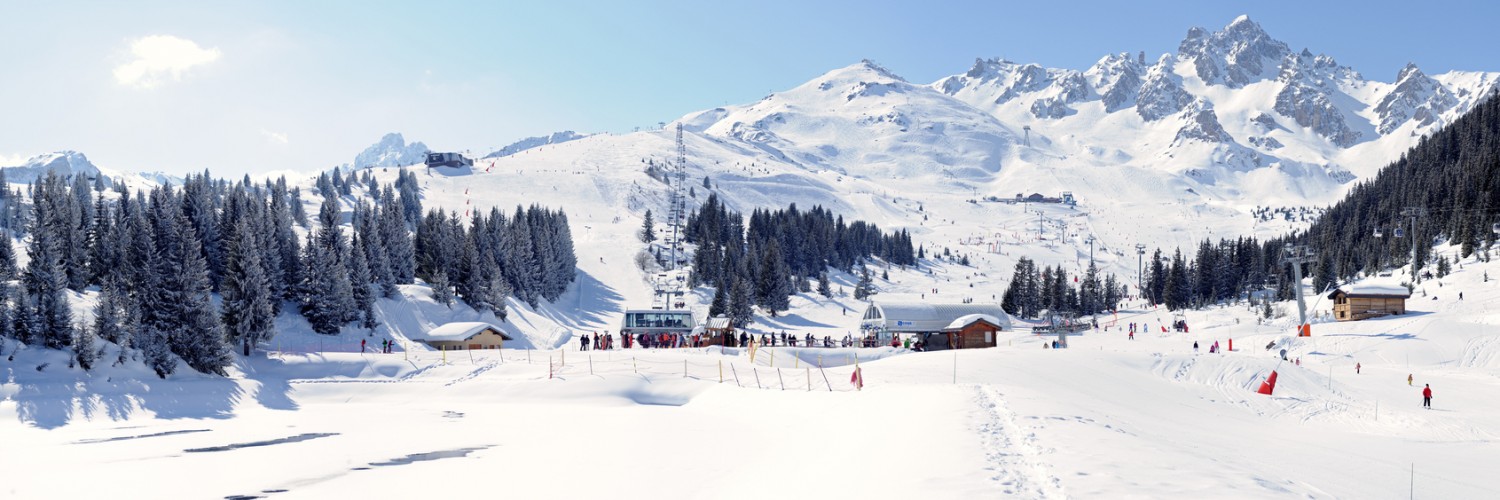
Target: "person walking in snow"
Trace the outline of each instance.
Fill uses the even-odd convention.
[[[1196,340],[1193,344],[1193,349],[1195,353],[1198,352],[1199,348],[1199,345],[1197,341]]]
[[[1134,340],[1134,331],[1133,329],[1129,332],[1128,336],[1128,340]]]
[[[1357,362],[1356,365],[1356,373],[1359,374],[1361,370],[1361,364]]]
[[[361,344],[361,353],[365,353],[366,351],[366,341],[365,339],[361,339],[360,346]]]
[[[1424,384],[1424,388],[1422,392],[1423,398],[1423,402],[1424,408],[1430,409],[1431,406],[1432,392],[1430,388],[1430,384]]]
[[[1409,373],[1408,378],[1408,385],[1411,386],[1413,385],[1413,375]]]
[[[588,341],[587,334],[580,336],[580,351],[586,351],[588,346]]]

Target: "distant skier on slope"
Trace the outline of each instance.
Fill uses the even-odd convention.
[[[1431,407],[1432,392],[1430,388],[1430,384],[1424,384],[1424,388],[1422,392],[1423,398],[1423,402],[1424,408],[1430,409]]]

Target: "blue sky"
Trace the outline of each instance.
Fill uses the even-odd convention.
[[[1374,80],[1389,81],[1408,60],[1432,74],[1453,70],[1500,71],[1492,26],[1500,4],[1480,2],[1067,2],[761,1],[501,2],[18,2],[0,0],[0,166],[51,150],[76,149],[106,168],[180,173],[207,168],[218,174],[325,168],[346,162],[386,132],[397,131],[437,149],[489,150],[526,136],[568,129],[584,132],[625,132],[714,106],[755,101],[770,91],[788,88],[867,57],[912,81],[925,83],[967,70],[976,57],[996,57],[1083,70],[1107,52],[1145,51],[1149,58],[1172,51],[1191,26],[1219,29],[1239,14],[1248,14],[1278,40],[1332,56]]]

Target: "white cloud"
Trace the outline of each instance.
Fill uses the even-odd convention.
[[[289,143],[287,134],[282,132],[275,132],[263,129],[262,128],[261,134],[265,136],[269,141],[281,144],[285,144]]]
[[[215,61],[221,56],[220,51],[216,48],[201,48],[193,41],[167,35],[152,35],[133,40],[130,44],[130,51],[134,59],[119,66],[114,69],[114,77],[119,84],[139,88],[153,88],[163,83],[180,81],[186,72],[192,68]]]
[[[26,156],[17,154],[15,155],[9,155],[4,153],[0,153],[0,166],[15,166],[23,164],[30,158]]]

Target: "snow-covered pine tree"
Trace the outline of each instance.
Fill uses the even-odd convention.
[[[657,238],[655,233],[653,216],[651,211],[647,210],[644,215],[642,228],[640,232],[640,238],[643,243],[653,243]]]
[[[789,298],[794,292],[789,269],[785,263],[780,244],[773,239],[769,243],[763,254],[758,281],[758,305],[767,310],[774,317],[776,312],[786,310],[790,307]]]
[[[560,208],[549,216],[552,238],[552,250],[554,254],[551,271],[553,287],[550,300],[555,300],[576,280],[577,270],[577,260],[567,216]]]
[[[32,239],[28,247],[29,261],[23,280],[32,302],[29,312],[36,326],[27,333],[40,336],[36,339],[49,349],[61,349],[71,345],[73,338],[71,310],[64,291],[68,287],[67,275],[62,262],[61,241],[72,227],[52,202],[58,199],[44,199],[38,203],[38,213],[31,227]],[[50,172],[36,192],[44,197],[48,196],[49,184],[61,182]]]
[[[832,294],[829,277],[826,270],[819,273],[817,283],[817,293],[825,298],[831,298]]]
[[[729,300],[729,317],[736,328],[745,328],[753,318],[753,297],[754,293],[749,280],[734,277]]]
[[[75,333],[75,337],[72,344],[74,352],[73,359],[79,367],[87,371],[92,369],[95,363],[100,358],[100,351],[97,345],[95,334],[89,327],[80,325],[74,328]]]
[[[307,214],[301,198],[300,188],[296,187],[292,187],[289,191],[289,208],[292,219],[295,223],[305,228],[309,226]],[[283,177],[281,182],[285,182]]]
[[[91,282],[102,283],[114,277],[112,275],[118,271],[120,248],[117,244],[118,238],[116,234],[117,227],[114,223],[116,219],[112,205],[107,203],[103,196],[96,199],[93,211],[94,220],[88,235],[88,271]],[[4,253],[5,249],[0,249],[0,253]],[[0,256],[0,263],[5,259]]]
[[[861,265],[859,273],[861,277],[855,286],[854,295],[855,300],[866,300],[872,295],[874,290],[872,277],[867,266]]]
[[[354,303],[352,286],[349,281],[347,270],[332,257],[326,249],[310,235],[304,248],[302,290],[303,300],[301,306],[302,313],[308,320],[315,332],[326,335],[338,334],[344,323],[357,318],[358,310]]]
[[[382,193],[381,209],[378,215],[380,238],[388,257],[388,264],[396,284],[410,284],[414,282],[415,261],[414,257],[413,242],[408,227],[407,217],[401,204],[397,202],[391,190],[387,189]]]
[[[729,287],[721,277],[717,282],[708,313],[710,317],[717,317],[727,315],[729,307]]]
[[[369,268],[365,256],[367,252],[364,246],[363,241],[356,236],[349,261],[348,271],[353,301],[362,327],[366,329],[374,329],[378,324],[375,317],[374,308],[375,294],[371,287],[371,278]]]
[[[342,262],[347,255],[347,245],[339,226],[341,215],[338,198],[330,195],[325,197],[320,209],[318,217],[319,223],[317,242],[334,261]]]
[[[488,300],[490,310],[502,321],[506,319],[508,314],[506,306],[506,300],[512,294],[509,284],[503,277],[498,268],[490,265],[483,272],[488,283],[485,289],[490,296]]]
[[[126,329],[123,323],[122,313],[123,287],[116,282],[110,281],[101,286],[99,296],[94,309],[94,321],[93,328],[97,335],[104,340],[118,345],[122,350],[129,348],[131,341],[130,331]]]
[[[233,231],[222,285],[223,323],[230,340],[240,345],[243,355],[248,356],[256,344],[270,339],[274,332],[273,296],[270,287],[270,280],[261,261],[257,234],[252,229],[252,222],[242,218]]]
[[[422,213],[422,209],[419,182],[415,174],[404,170],[398,170],[398,178],[396,182],[396,188],[399,193],[399,199],[402,210],[405,216],[408,227],[415,227]]]
[[[169,286],[175,288],[175,296],[181,301],[178,309],[182,314],[176,321],[178,328],[169,332],[173,352],[181,356],[188,365],[199,372],[226,375],[225,369],[232,361],[231,348],[211,296],[212,290],[206,261],[194,236],[195,232],[184,215],[180,215],[179,226],[182,233],[179,237],[182,257]]]
[[[15,278],[17,274],[17,268],[14,249],[12,245],[12,239],[9,230],[0,229],[0,280],[9,280]]]
[[[451,307],[454,297],[452,287],[445,271],[439,270],[434,276],[430,285],[433,299],[440,304]]]

